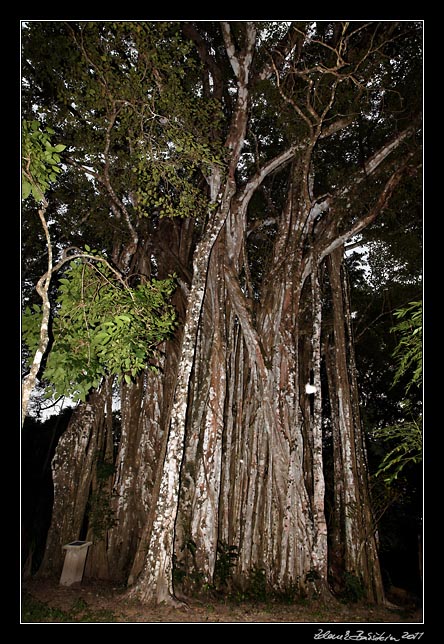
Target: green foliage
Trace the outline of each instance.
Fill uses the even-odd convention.
[[[239,555],[237,546],[227,544],[227,543],[219,541],[217,545],[217,555],[214,573],[214,580],[217,585],[227,586],[228,582],[231,577],[232,569],[236,564]]]
[[[200,596],[210,595],[223,596],[236,603],[251,602],[273,602],[289,604],[301,599],[301,592],[298,579],[280,590],[272,589],[268,584],[265,569],[255,565],[241,576],[234,577],[233,570],[239,558],[239,552],[238,547],[218,540],[216,554],[216,559],[212,584],[204,583],[205,574],[198,569],[196,554],[197,548],[196,543],[189,537],[181,547],[181,551],[191,556],[191,561],[179,560],[174,554],[173,559],[173,583],[180,585],[186,594]],[[319,575],[315,570],[308,574],[308,580],[314,581],[320,579]]]
[[[71,621],[71,616],[67,613],[57,608],[51,608],[48,604],[36,599],[28,593],[24,595],[22,602],[22,620],[24,623],[47,622],[67,622]]]
[[[44,372],[44,378],[50,385],[46,395],[68,395],[75,400],[83,400],[92,388],[96,388],[104,375],[116,375],[129,383],[145,368],[156,368],[153,362],[157,354],[157,346],[170,335],[175,327],[175,311],[168,301],[175,288],[175,279],[155,280],[130,288],[112,272],[108,264],[90,259],[74,259],[59,282],[57,308],[52,323],[53,341]],[[32,355],[37,347],[41,312],[39,306],[26,307],[22,320],[23,338]]]
[[[132,204],[139,215],[150,216],[154,210],[162,216],[199,216],[209,205],[201,179],[213,164],[223,165],[224,139],[214,136],[221,126],[223,115],[220,101],[204,96],[201,90],[201,64],[193,44],[183,36],[179,22],[73,22],[31,24],[23,30],[24,56],[33,62],[32,72],[26,69],[23,93],[29,104],[28,110],[42,99],[41,111],[51,110],[51,118],[64,133],[64,141],[69,143],[72,158],[77,161],[78,167],[87,166],[100,175],[103,171],[103,151],[106,147],[110,183],[118,197],[131,195]],[[47,88],[46,95],[36,95],[36,86]]]
[[[268,594],[267,583],[265,569],[255,566],[253,566],[249,573],[247,581],[246,595],[250,600],[257,601],[266,601]]]
[[[365,598],[365,586],[361,578],[351,572],[346,571],[344,575],[344,589],[341,595],[341,600],[347,603],[355,603],[360,601]]]
[[[116,617],[112,611],[108,610],[92,610],[84,599],[80,597],[75,600],[69,610],[62,610],[58,608],[52,607],[48,604],[37,599],[28,593],[23,595],[22,606],[22,613],[21,615],[23,623],[55,623],[78,622],[114,622]]]
[[[173,555],[173,581],[178,584],[181,584],[184,589],[187,593],[201,592],[208,589],[203,583],[204,575],[198,568],[196,560],[196,555],[197,545],[191,537],[187,537],[181,547],[181,551],[185,553],[185,560],[179,561],[176,555]]]
[[[55,182],[57,174],[61,172],[59,165],[61,161],[60,153],[67,147],[62,144],[52,145],[51,140],[54,130],[48,127],[42,130],[39,121],[35,120],[29,121],[23,119],[22,126],[22,199],[25,200],[32,195],[36,202],[41,202],[51,183]]]
[[[375,476],[383,475],[387,484],[390,484],[397,479],[401,472],[408,463],[417,464],[422,461],[422,428],[420,422],[413,419],[399,424],[386,427],[373,431],[374,437],[394,446],[387,452],[379,466]]]
[[[402,422],[374,430],[373,436],[392,446],[384,457],[377,470],[376,476],[383,475],[385,482],[389,485],[396,479],[407,464],[419,464],[422,459],[422,414],[418,414],[417,418],[412,410],[412,400],[408,397],[413,386],[421,386],[422,382],[422,301],[415,301],[404,307],[397,310],[395,315],[400,321],[390,330],[401,335],[393,354],[398,364],[394,379],[394,385],[402,379],[408,378],[405,388],[406,399],[400,403],[407,418]]]
[[[187,577],[187,573],[184,564],[178,560],[177,556],[174,554],[172,558],[173,566],[172,576],[174,584],[184,584]]]
[[[99,458],[97,461],[96,470],[96,476],[99,481],[105,481],[109,479],[115,472],[115,468],[113,463]]]
[[[308,582],[316,582],[320,580],[321,579],[320,575],[318,571],[314,569],[310,569],[306,574],[305,577],[305,581]]]
[[[295,581],[291,582],[281,589],[273,592],[272,596],[275,601],[284,604],[292,604],[296,602],[302,603],[306,600],[305,594],[301,592],[300,584],[299,582],[300,580],[298,576]]]
[[[209,203],[198,188],[193,184],[193,176],[196,170],[195,163],[182,160],[178,162],[177,159],[171,158],[167,162],[159,163],[142,157],[138,165],[133,170],[137,174],[138,182],[137,198],[138,208],[138,213],[144,217],[156,211],[160,217],[172,217],[177,216],[186,217],[202,215],[209,208]],[[182,165],[178,168],[177,163]]]
[[[393,355],[398,362],[398,366],[393,383],[396,383],[410,372],[412,372],[406,387],[406,395],[413,385],[421,386],[422,382],[422,301],[408,303],[410,304],[406,307],[396,310],[395,315],[400,321],[392,328],[392,332],[401,334],[401,338],[395,350]]]
[[[177,71],[169,69],[165,73],[169,83],[157,98],[156,111],[160,113],[146,121],[146,136],[137,142],[136,164],[133,160],[132,170],[137,180],[137,210],[140,215],[149,215],[155,211],[162,217],[199,217],[209,209],[209,200],[196,178],[209,175],[213,166],[223,167],[223,152],[220,146],[212,141],[212,134],[221,122],[222,115],[219,103],[211,99],[204,99],[188,91],[181,79],[177,77]]]

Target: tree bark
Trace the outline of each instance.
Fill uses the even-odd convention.
[[[317,281],[312,286],[316,295],[314,309],[310,303],[310,290],[304,290],[302,276],[305,264],[301,256],[305,238],[301,235],[304,217],[297,194],[290,191],[281,219],[269,270],[265,276],[260,308],[253,314],[253,308],[240,285],[241,264],[232,252],[232,264],[227,265],[225,275],[230,310],[236,315],[226,318],[231,324],[228,334],[234,341],[228,344],[232,352],[228,363],[231,367],[227,406],[227,428],[224,434],[224,455],[221,512],[221,532],[225,542],[238,548],[239,556],[235,572],[237,582],[244,586],[255,570],[263,570],[269,587],[282,591],[297,587],[300,592],[305,592],[310,584],[310,572],[315,571],[326,582],[326,530],[323,505],[322,438],[319,403],[311,415],[304,387],[310,377],[310,369],[319,359],[320,299]],[[305,358],[300,359],[301,333],[308,333],[313,342],[309,342]],[[313,334],[305,324],[301,311],[305,308],[308,312],[308,323],[317,328]],[[295,262],[282,262],[283,257],[293,257]],[[238,212],[238,229],[242,230],[242,220]],[[236,243],[235,248],[242,248],[242,243]],[[316,382],[320,378],[318,364]]]
[[[52,464],[54,491],[54,501],[51,525],[48,534],[44,558],[38,572],[39,576],[59,576],[62,570],[64,556],[63,545],[86,536],[82,533],[93,474],[93,469],[97,459],[97,454],[103,452],[103,441],[104,405],[105,391],[103,387],[91,395],[88,401],[79,405],[74,412],[67,428],[58,443]]]
[[[347,311],[344,302],[344,294],[341,274],[342,268],[343,248],[338,248],[329,257],[329,270],[333,307],[334,359],[335,370],[334,391],[330,391],[331,408],[338,420],[332,427],[340,433],[335,439],[336,444],[334,465],[336,478],[342,478],[342,487],[337,486],[335,504],[339,505],[342,524],[344,568],[344,575],[351,575],[362,583],[368,599],[380,603],[384,600],[383,588],[378,559],[374,533],[375,529],[371,516],[367,480],[367,471],[364,453],[364,444],[358,408],[353,399],[357,384],[351,368],[355,362],[349,351],[353,347],[346,336],[350,329],[347,325]]]
[[[141,538],[147,515],[153,501],[154,487],[157,474],[158,461],[165,429],[162,424],[163,383],[160,375],[147,370],[130,385],[121,382],[121,431],[113,481],[112,502],[114,525],[109,533],[109,557],[114,579],[124,582],[128,579]]]
[[[175,525],[178,507],[180,472],[183,457],[188,399],[191,374],[194,361],[197,335],[205,292],[211,253],[217,238],[227,218],[236,187],[234,176],[244,141],[248,117],[249,76],[256,35],[254,23],[245,23],[245,46],[237,52],[228,23],[221,23],[226,50],[237,81],[237,100],[226,142],[229,155],[228,166],[228,177],[223,186],[221,169],[214,164],[209,180],[210,198],[213,209],[209,214],[207,227],[194,252],[193,265],[193,277],[188,299],[174,401],[172,411],[165,459],[148,552],[144,568],[134,587],[129,591],[129,595],[146,602],[165,603],[175,603],[173,583],[173,562]]]
[[[175,395],[172,411],[167,446],[155,516],[151,533],[150,543],[144,568],[134,587],[130,590],[129,595],[138,598],[142,601],[161,603],[175,603],[172,574],[172,564],[179,485],[179,477],[183,454],[187,413],[187,405],[191,371],[193,367],[196,338],[204,295],[211,251],[227,215],[230,201],[234,191],[232,182],[228,182],[220,205],[213,218],[203,239],[196,248],[193,264],[193,279],[188,302]],[[212,192],[215,196],[219,194],[221,180],[216,177]]]
[[[199,579],[199,584],[212,585],[217,549],[218,531],[219,496],[221,476],[222,436],[225,419],[224,410],[226,391],[226,348],[224,314],[224,294],[225,290],[223,277],[224,257],[224,248],[220,238],[214,248],[211,258],[196,350],[195,364],[189,400],[189,416],[186,445],[181,480],[181,498],[176,526],[176,563],[186,575],[186,580]]]

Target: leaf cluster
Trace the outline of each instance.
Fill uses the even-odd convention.
[[[175,312],[169,300],[175,288],[175,279],[155,280],[131,288],[117,278],[106,263],[82,258],[73,260],[59,282],[57,308],[52,321],[53,341],[43,374],[44,380],[49,383],[46,395],[67,395],[76,400],[83,400],[92,388],[97,388],[102,378],[107,375],[116,375],[128,383],[145,368],[156,368],[153,362],[158,352],[158,346],[174,331],[176,320]],[[32,355],[37,346],[41,309],[38,305],[25,308],[22,323],[23,338]]]
[[[199,105],[188,106],[186,113],[175,104],[166,102],[167,109],[177,114],[171,120],[161,116],[161,126],[152,126],[137,143],[136,161],[133,165],[132,170],[137,180],[137,201],[139,215],[145,215],[157,211],[160,216],[198,217],[209,209],[209,199],[202,187],[202,178],[211,172],[211,168],[216,165],[222,168],[224,164],[220,150],[210,141],[209,126],[219,119],[216,105],[200,105],[198,99],[192,100]],[[187,102],[184,95],[182,102]]]
[[[41,129],[39,121],[35,120],[29,121],[23,119],[22,126],[22,199],[26,200],[31,194],[37,203],[41,202],[51,183],[55,182],[57,174],[61,172],[59,165],[61,161],[60,153],[67,147],[62,144],[53,145],[50,140],[55,131],[49,127]]]
[[[217,547],[217,556],[215,565],[214,576],[215,582],[224,586],[226,586],[232,574],[232,569],[236,564],[239,557],[238,547],[219,540]]]
[[[94,181],[95,188],[107,201],[109,185],[120,200],[135,207],[138,215],[149,215],[155,211],[162,216],[197,216],[209,207],[202,179],[211,165],[223,163],[223,142],[215,135],[223,117],[219,101],[203,96],[200,78],[200,64],[192,43],[182,36],[180,23],[148,22],[33,23],[24,30],[25,78],[24,95],[30,94],[29,105],[38,104],[43,113],[49,110],[52,124],[64,131],[64,141],[69,145],[71,161],[81,173],[89,167],[98,178],[108,175],[105,181]]]
[[[395,312],[395,316],[400,321],[390,330],[394,333],[398,333],[402,336],[397,345],[393,355],[398,362],[398,365],[394,380],[396,384],[400,379],[413,370],[413,372],[406,386],[406,395],[413,385],[421,386],[422,382],[422,301],[411,302],[405,307],[399,309]]]
[[[422,461],[422,429],[420,423],[414,419],[403,423],[379,429],[374,431],[374,437],[382,439],[385,442],[394,445],[385,455],[378,468],[376,476],[383,475],[386,483],[390,484],[397,479],[399,475],[406,465],[410,463],[417,464]]]
[[[376,476],[384,475],[386,483],[392,483],[408,463],[418,464],[422,459],[422,415],[415,416],[412,410],[412,401],[407,399],[400,402],[409,418],[402,422],[375,430],[372,436],[394,446],[385,455],[376,472]],[[401,334],[401,337],[393,353],[398,363],[394,378],[393,385],[397,384],[401,378],[411,374],[405,388],[405,395],[408,396],[412,386],[421,386],[422,382],[422,301],[415,301],[404,307],[399,308],[395,314],[399,321],[390,331]]]

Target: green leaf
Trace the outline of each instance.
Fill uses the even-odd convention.
[[[57,144],[59,145],[56,145],[54,149],[55,149],[56,152],[62,152],[66,147],[66,146],[62,144]]]
[[[96,334],[95,339],[99,344],[104,345],[109,342],[110,338],[110,335],[106,332],[103,331]]]
[[[54,340],[46,362],[44,377],[48,384],[60,394],[68,395],[76,399],[82,398],[99,383],[103,375],[115,375],[129,384],[156,354],[157,345],[165,339],[174,325],[175,316],[174,310],[168,301],[175,282],[171,279],[153,281],[133,289],[125,288],[106,264],[81,261],[77,259],[72,261],[58,282],[58,294],[55,299],[60,303],[54,313],[52,329]],[[29,347],[34,347],[38,341],[38,315],[24,315],[24,340]],[[99,253],[94,253],[98,260],[102,259]],[[86,250],[93,254],[90,247],[86,245]]]
[[[22,199],[24,200],[28,198],[28,197],[31,193],[31,185],[28,181],[24,180],[22,182]]]

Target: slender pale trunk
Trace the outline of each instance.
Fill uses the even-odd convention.
[[[369,479],[367,455],[364,432],[361,421],[359,403],[359,398],[357,372],[351,313],[350,293],[346,268],[344,265],[342,274],[343,282],[344,322],[347,338],[347,346],[349,363],[351,403],[355,429],[354,433],[357,468],[362,507],[362,519],[361,536],[359,542],[359,558],[368,598],[382,604],[385,598],[379,562],[376,532],[377,527],[372,510],[372,501],[369,486]]]
[[[49,329],[50,313],[51,309],[49,297],[49,288],[53,271],[52,245],[50,238],[49,231],[45,216],[48,203],[42,194],[42,206],[38,212],[46,238],[48,257],[48,267],[46,272],[39,280],[37,284],[36,289],[42,300],[42,318],[40,326],[40,334],[38,347],[34,355],[30,370],[23,380],[22,387],[21,413],[22,419],[22,428],[26,417],[30,398],[36,382],[38,373],[49,343]]]
[[[313,261],[314,269],[311,277],[312,289],[312,308],[313,312],[312,349],[313,394],[313,412],[311,416],[313,455],[312,469],[313,477],[313,502],[314,540],[312,558],[313,556],[313,569],[319,576],[323,583],[327,585],[327,528],[324,505],[325,489],[323,458],[322,413],[321,378],[321,342],[322,308],[321,289],[319,276],[320,268],[317,261]]]
[[[128,586],[132,586],[142,571],[145,564],[146,556],[151,538],[151,533],[155,517],[156,503],[159,493],[168,441],[168,422],[171,416],[175,384],[177,380],[177,373],[179,361],[178,348],[175,342],[169,342],[165,350],[165,359],[163,385],[162,393],[155,402],[161,409],[159,418],[160,426],[155,429],[157,435],[153,435],[152,415],[142,421],[151,426],[149,433],[150,449],[148,459],[140,464],[144,469],[149,470],[150,488],[149,492],[150,498],[142,531],[137,536],[138,543],[134,558],[127,581]],[[152,410],[153,401],[149,395],[155,392],[147,391],[146,403],[143,410],[147,411],[148,406]]]

